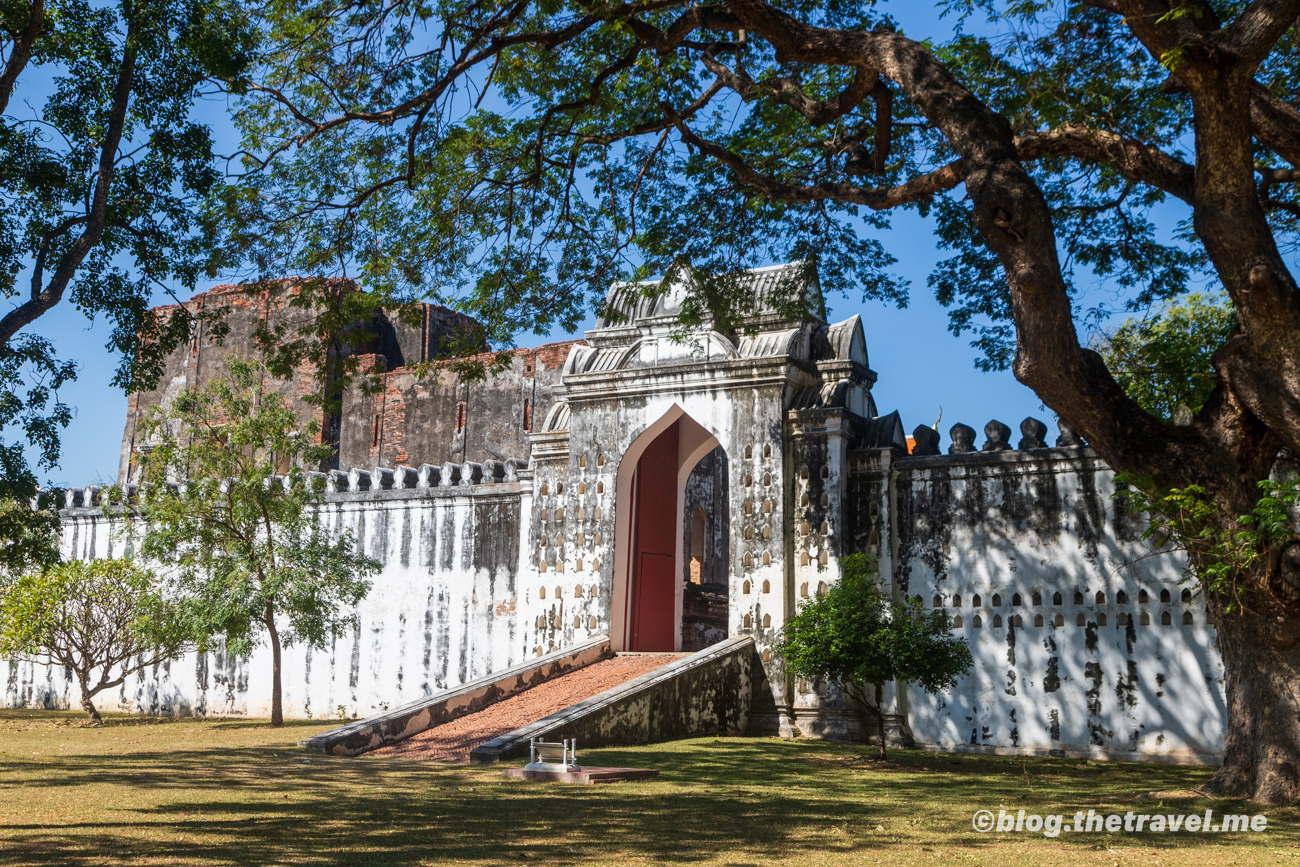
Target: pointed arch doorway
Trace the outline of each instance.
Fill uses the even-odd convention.
[[[611,639],[618,651],[665,652],[682,649],[683,579],[689,580],[685,507],[687,482],[703,458],[716,450],[726,459],[716,437],[676,405],[641,433],[627,449],[619,466],[616,485],[616,547]],[[725,502],[725,489],[717,494]]]

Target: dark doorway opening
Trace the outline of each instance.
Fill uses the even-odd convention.
[[[686,651],[701,650],[728,637],[728,578],[729,524],[727,487],[728,471],[725,449],[718,447],[701,459],[687,478],[684,495],[684,511],[692,518],[685,523],[684,551],[688,552],[682,586],[681,650]]]

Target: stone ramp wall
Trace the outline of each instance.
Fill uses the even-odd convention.
[[[302,747],[336,755],[354,755],[404,740],[427,730],[475,712],[503,699],[613,655],[608,639],[601,638],[564,652],[555,653],[470,682],[460,687],[348,725],[339,727],[300,742]]]
[[[739,637],[724,641],[479,746],[470,753],[470,762],[480,764],[528,756],[530,737],[553,741],[576,737],[579,748],[649,743],[705,735],[738,735],[746,733],[756,670],[761,674],[752,637]]]

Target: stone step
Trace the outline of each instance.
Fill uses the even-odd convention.
[[[545,682],[470,714],[432,728],[399,742],[371,751],[368,756],[410,758],[459,763],[468,762],[470,752],[474,747],[559,711],[683,658],[687,654],[620,654],[611,659],[603,660]]]

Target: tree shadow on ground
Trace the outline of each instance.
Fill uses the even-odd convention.
[[[674,864],[736,859],[756,863],[804,855],[819,859],[869,850],[885,854],[938,845],[982,850],[999,845],[999,837],[974,833],[969,821],[975,809],[1027,809],[1041,813],[1083,810],[1169,812],[1258,812],[1236,805],[1190,797],[1141,800],[1148,791],[1187,791],[1209,778],[1209,768],[895,752],[886,767],[865,758],[863,748],[817,742],[718,738],[638,748],[590,750],[580,756],[584,764],[657,768],[662,776],[652,781],[588,787],[506,781],[497,766],[469,767],[405,760],[320,756],[285,745],[223,749],[193,747],[182,751],[138,751],[120,755],[49,757],[36,770],[23,760],[0,762],[0,791],[7,798],[68,790],[116,794],[97,811],[67,810],[57,828],[48,819],[7,824],[0,864],[55,863],[71,865],[152,862],[216,865],[297,862],[343,864],[512,863],[529,860],[579,864],[615,862],[629,854]],[[1157,849],[1205,847],[1225,842],[1221,835],[1125,835],[1125,844]],[[1273,823],[1296,812],[1270,810],[1270,847],[1300,845],[1295,822]],[[1055,840],[1063,855],[1095,848],[1105,834]]]

